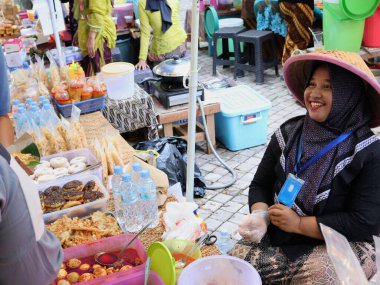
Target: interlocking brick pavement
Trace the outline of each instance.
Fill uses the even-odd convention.
[[[200,207],[200,215],[205,219],[211,232],[217,233],[223,228],[232,234],[232,238],[236,241],[242,238],[236,232],[239,221],[249,212],[247,204],[248,202],[248,192],[249,184],[266,149],[266,145],[254,147],[238,151],[232,152],[226,149],[221,143],[217,143],[217,153],[238,173],[238,181],[233,185],[226,189],[218,190],[206,190],[206,196],[202,199],[194,199]],[[272,106],[269,111],[268,132],[268,140],[280,125],[288,119],[292,117],[304,114],[305,110],[297,104],[289,92],[284,82],[280,78],[275,76],[274,69],[267,69],[264,74],[264,84],[260,85],[255,84],[255,75],[251,72],[245,72],[245,76],[237,79],[237,85],[246,84],[272,102]],[[231,177],[226,171],[222,170],[220,164],[213,155],[207,155],[204,153],[205,143],[198,145],[196,152],[196,161],[202,172],[206,180],[207,184],[222,184],[228,182]],[[207,47],[199,49],[199,58],[198,63],[200,67],[199,77],[199,81],[206,82],[212,79],[212,58],[207,55]],[[184,23],[186,9],[191,9],[191,5],[192,1],[181,1],[180,7],[181,11],[181,19]],[[217,72],[222,76],[233,78],[233,69],[217,66]],[[378,134],[380,133],[380,127],[373,131]],[[280,74],[282,74],[282,70],[280,66]]]

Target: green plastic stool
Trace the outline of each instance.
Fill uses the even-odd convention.
[[[204,13],[204,22],[207,39],[208,45],[208,54],[209,56],[213,56],[213,36],[214,32],[219,30],[219,17],[214,7],[212,6],[208,6],[210,7],[207,7]],[[228,50],[230,53],[234,53],[234,44],[232,40],[228,40]],[[222,43],[223,42],[219,41],[217,43],[217,52],[219,56],[223,51],[223,48]],[[243,51],[243,46],[241,48]],[[228,17],[231,18],[235,18],[233,17]],[[233,58],[232,56],[231,61]]]

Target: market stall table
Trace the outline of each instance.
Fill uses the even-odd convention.
[[[145,127],[147,130],[146,136],[148,140],[158,139],[158,128],[157,130],[158,123],[152,97],[136,84],[135,85],[134,94],[131,98],[120,100],[114,100],[107,98],[106,101],[106,106],[102,111],[104,116],[111,124],[114,128],[118,129],[121,133],[134,131]]]
[[[188,104],[180,105],[165,109],[158,100],[155,98],[153,99],[158,118],[158,123],[163,125],[164,131],[164,136],[167,137],[173,136],[173,129],[177,130],[182,136],[182,138],[187,139],[187,125],[181,124],[174,124],[174,123],[182,120],[183,121],[188,119]],[[206,120],[207,126],[212,144],[215,148],[215,133],[214,114],[220,111],[220,103],[216,102],[210,102],[204,101],[204,109]],[[197,127],[199,130],[196,134],[196,142],[202,141],[206,140],[203,124],[197,123]],[[207,154],[211,154],[211,148],[207,143],[207,148],[206,150]],[[197,107],[197,116],[201,116],[199,105]]]

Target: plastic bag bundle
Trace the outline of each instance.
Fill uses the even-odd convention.
[[[153,150],[159,153],[159,156],[156,160],[156,167],[167,174],[170,187],[180,181],[183,191],[186,191],[186,176],[187,154],[187,143],[184,139],[172,137],[167,137],[154,140],[140,142],[133,146],[137,150]],[[194,168],[194,197],[204,197],[205,193],[205,187],[206,187],[204,179],[198,166],[195,163]]]

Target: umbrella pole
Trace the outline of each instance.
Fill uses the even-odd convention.
[[[199,23],[199,0],[193,0],[192,5],[191,35],[191,68],[190,72],[189,93],[188,125],[188,138],[187,161],[186,198],[187,202],[192,202],[194,193],[194,174],[195,152],[195,145],[196,123],[196,107],[198,80],[198,45]]]
[[[54,0],[47,0],[48,3],[51,20],[52,27],[56,45],[57,53],[58,53],[59,65],[60,66],[62,67],[64,64],[62,60],[62,48],[60,39],[58,31],[57,18],[56,12],[54,8]],[[59,4],[61,3],[59,2],[58,2]]]

